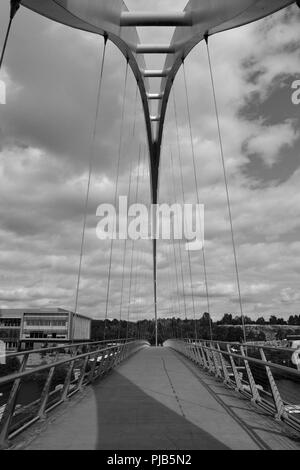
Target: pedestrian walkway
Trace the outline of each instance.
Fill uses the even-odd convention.
[[[167,348],[145,348],[133,356],[104,379],[93,386],[88,387],[83,394],[72,399],[59,410],[55,411],[47,421],[34,427],[17,441],[16,447],[34,450],[87,450],[92,449],[115,450],[144,450],[241,449],[257,450],[262,449],[300,449],[300,445],[286,434],[281,424],[267,416],[253,405],[175,352]]]

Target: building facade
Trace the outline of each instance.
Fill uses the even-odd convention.
[[[59,309],[0,309],[0,340],[4,341],[7,351],[13,351],[19,349],[31,349],[37,347],[41,347],[45,344],[50,346],[62,343],[67,343],[73,340],[78,341],[89,341],[91,333],[91,319],[85,316],[73,313],[73,312],[58,308]]]

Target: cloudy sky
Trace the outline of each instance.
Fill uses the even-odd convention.
[[[74,310],[87,174],[103,40],[96,36],[59,25],[22,8],[16,17],[1,76],[7,86],[7,104],[0,106],[0,304],[1,308],[57,306]],[[300,235],[300,106],[292,104],[292,83],[300,77],[300,10],[294,5],[287,9],[259,22],[212,37],[210,44],[220,115],[239,265],[244,312],[251,317],[299,313]],[[212,317],[217,320],[227,311],[239,314],[237,290],[223,176],[205,47],[203,42],[193,50],[186,63],[200,198],[205,207],[205,250]],[[98,123],[78,310],[95,318],[104,318],[111,242],[98,240],[96,236],[96,210],[100,203],[114,201],[125,66],[125,60],[112,44],[108,44],[100,114]],[[201,252],[191,253],[193,288],[189,276],[188,258],[183,243],[158,242],[158,308],[160,316],[183,315],[182,293],[186,294],[187,315],[193,317],[192,292],[197,316],[207,309],[206,303]],[[127,317],[132,252],[133,256],[132,295],[129,318],[153,317],[152,270],[151,242],[127,242],[122,293],[124,241],[114,243],[108,317]],[[131,166],[131,200],[150,204],[145,128],[140,103],[135,107],[136,85],[129,71],[120,175],[119,195],[128,195]],[[166,122],[160,181],[160,202],[171,202],[183,200],[173,106],[170,101]],[[196,203],[196,197],[183,77],[180,70],[174,88],[178,108],[180,143],[182,155],[185,199]],[[185,6],[185,0],[152,0],[152,8],[179,9]],[[0,41],[2,45],[7,23],[9,0],[0,3]],[[149,9],[149,1],[127,0],[128,8]],[[144,42],[153,42],[153,32],[140,29],[140,34]],[[156,39],[167,42],[173,30],[169,29]],[[184,289],[180,279],[180,249],[185,282]],[[174,159],[174,180],[171,169],[171,151]]]

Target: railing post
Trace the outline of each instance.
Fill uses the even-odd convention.
[[[252,396],[251,402],[252,401],[255,403],[260,402],[261,398],[255,381],[250,367],[249,364],[248,360],[244,359],[244,362],[247,374],[251,392]],[[242,345],[240,348],[242,356],[245,357],[245,353],[244,348]]]
[[[231,357],[230,345],[227,344],[227,350],[230,355],[229,354],[232,370],[234,375],[236,390],[239,391],[242,389],[242,385],[241,381],[236,365],[232,356]]]
[[[196,359],[197,364],[201,366],[202,364],[202,360],[200,355],[199,346],[198,340],[195,345],[195,349]]]
[[[214,368],[210,354],[211,350],[210,352],[208,345],[207,347],[207,343],[205,343],[206,349],[205,348],[208,365],[208,368],[209,372],[213,374],[214,372]]]
[[[78,384],[78,389],[82,391],[84,378],[85,377],[85,373],[90,356],[86,356],[84,360],[84,362],[80,372],[80,376]]]
[[[99,353],[95,353],[97,354],[93,354],[92,358],[94,359],[92,363],[91,369],[89,375],[89,382],[93,382],[94,380],[94,375],[97,364],[97,357]],[[103,355],[102,354],[102,359],[104,359]]]
[[[193,342],[190,342],[189,345],[189,356],[192,361],[195,362],[194,346]]]
[[[217,359],[214,349],[214,347],[213,343],[210,343],[210,346],[212,350],[211,353],[212,351],[213,362],[215,370],[215,376],[218,378],[222,378],[220,371],[218,366]]]
[[[97,379],[100,375],[104,375],[109,370],[111,359],[108,351],[105,351],[105,354],[103,355],[96,372],[96,377]],[[107,356],[106,358],[104,357]]]
[[[15,409],[17,398],[21,383],[21,379],[15,379],[9,395],[8,401],[5,407],[2,417],[0,421],[0,449],[4,449],[9,447],[9,443],[8,438],[10,425],[12,420]],[[24,372],[27,364],[29,353],[25,353],[24,355],[19,369],[19,373]]]
[[[49,371],[48,376],[41,395],[40,404],[39,410],[37,415],[41,420],[46,418],[46,414],[45,412],[49,395],[51,384],[55,370],[55,366],[52,366]]]
[[[125,343],[123,347],[122,362],[126,359],[127,355],[127,353],[128,343]]]
[[[105,358],[106,352],[102,353],[102,358],[98,365],[94,379],[94,380],[99,377],[103,375],[107,372],[107,364],[109,360],[109,357]]]
[[[28,351],[26,354],[25,352],[22,360],[21,363],[19,370],[19,373],[23,372],[24,371],[25,371],[27,364],[29,356],[29,355]]]
[[[120,353],[121,349],[119,345],[116,348],[115,354],[115,358],[114,367],[118,366],[120,362]]]
[[[190,342],[188,340],[185,344],[186,357],[190,358],[190,344],[189,346]]]
[[[219,351],[219,356],[223,372],[224,378],[224,383],[227,384],[230,382],[229,376],[226,364],[220,347],[219,343],[217,344],[217,348]]]
[[[101,372],[101,373],[106,374],[109,368],[110,360],[110,358],[108,352],[109,351],[105,351],[104,358],[103,366]],[[108,357],[105,357],[106,356]]]
[[[199,348],[199,344],[197,342],[195,345],[196,360],[197,364],[202,365],[202,360],[200,354]]]
[[[202,347],[202,346],[201,344],[200,348],[202,355],[203,359],[203,363],[204,369],[210,370],[209,369],[209,364],[207,358],[206,350]]]
[[[277,413],[275,415],[275,419],[280,420],[285,417],[286,417],[286,413],[283,401],[280,394],[275,381],[273,375],[269,366],[265,365],[265,367],[272,393],[273,399]],[[265,354],[262,348],[260,348],[260,353],[263,361],[268,362],[266,358]]]
[[[74,367],[75,359],[72,361],[71,361],[68,369],[64,383],[63,388],[61,395],[61,400],[64,401],[68,398],[67,397],[71,380],[72,375]]]
[[[111,356],[113,353],[113,349],[110,349],[108,352],[108,362],[107,371],[111,370],[113,368],[114,364],[114,359],[115,361],[114,355],[113,357]]]

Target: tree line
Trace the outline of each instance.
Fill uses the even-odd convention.
[[[158,341],[161,345],[165,340],[172,338],[211,339],[222,341],[243,341],[243,335],[242,322],[238,323],[227,323],[223,322],[225,316],[218,322],[213,322],[206,311],[200,319],[194,320],[190,319],[172,318],[160,318],[158,322]],[[145,320],[134,322],[120,321],[116,319],[112,320],[92,320],[91,337],[92,341],[113,340],[120,338],[137,338],[146,339],[151,344],[155,344],[155,324],[154,320]],[[266,337],[264,331],[247,331],[247,340],[254,341],[265,341]]]
[[[300,326],[300,315],[290,315],[287,321],[281,317],[276,317],[275,315],[271,315],[267,321],[264,317],[259,317],[256,321],[247,316],[244,316],[244,323],[248,325],[285,325]],[[232,314],[226,313],[222,318],[222,319],[216,322],[219,325],[242,325],[242,316],[233,316]]]

